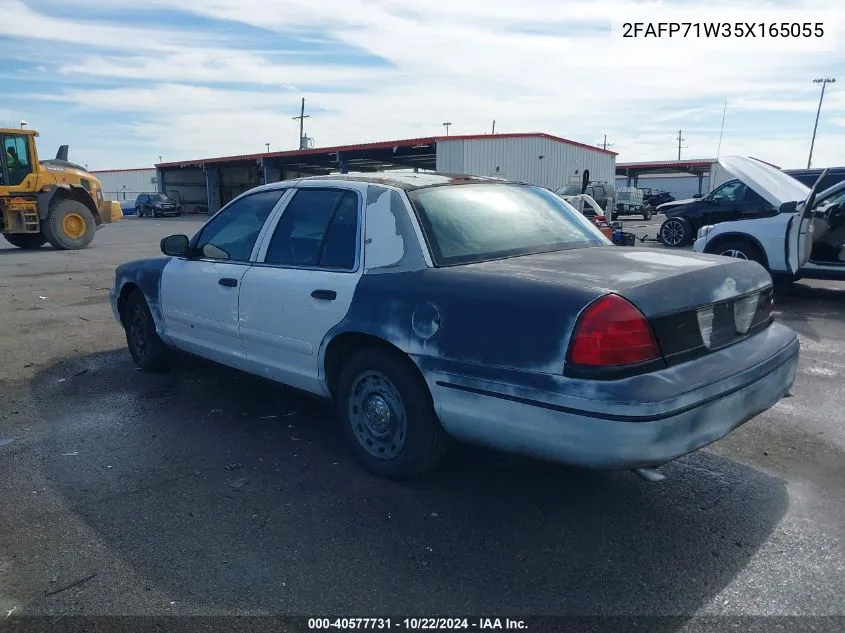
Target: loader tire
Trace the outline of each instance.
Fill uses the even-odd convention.
[[[4,235],[5,239],[11,244],[16,247],[29,250],[40,248],[48,240],[40,233],[31,233],[27,234],[12,234]]]
[[[85,205],[74,200],[66,199],[61,199],[52,206],[42,228],[44,235],[49,243],[59,250],[73,250],[82,249],[88,246],[94,238],[95,230],[95,221],[92,213]]]

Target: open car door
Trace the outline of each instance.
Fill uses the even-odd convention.
[[[820,185],[828,173],[826,168],[817,180],[803,204],[799,203],[798,209],[788,223],[786,234],[786,262],[790,274],[795,275],[809,260],[812,249],[813,237],[813,217],[816,198]]]

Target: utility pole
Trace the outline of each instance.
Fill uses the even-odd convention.
[[[446,136],[449,136],[449,127],[453,124],[450,122],[444,122],[442,125],[445,127],[446,131]]]
[[[267,153],[271,152],[270,151],[270,143],[268,142],[269,143],[265,143],[267,149]]]
[[[682,130],[679,130],[677,139],[678,143],[678,161],[682,160],[681,159],[681,156],[682,142],[686,140],[686,139],[682,137]],[[687,146],[682,146],[685,147]]]
[[[301,111],[300,115],[292,118],[294,120],[299,120],[299,149],[306,149],[306,143],[304,135],[304,118],[310,118],[310,115],[304,115],[305,103],[305,98],[302,98],[301,105]]]
[[[491,134],[495,135],[495,128],[496,122],[497,121],[493,120],[492,125],[492,129]]]
[[[605,151],[608,147],[612,147],[615,145],[612,143],[608,143],[607,140],[607,134],[604,134],[603,142],[601,143],[600,144]]]
[[[826,86],[828,84],[835,83],[836,79],[834,78],[818,78],[813,80],[813,83],[822,85],[822,88],[813,132],[810,150],[808,159],[807,168],[810,169],[811,165],[815,139],[818,125],[821,108]]]

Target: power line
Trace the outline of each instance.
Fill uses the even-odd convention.
[[[821,84],[822,87],[813,133],[807,166],[808,170],[811,166],[812,157],[819,118],[826,86],[828,84],[835,83],[836,79],[834,78],[818,78],[813,80],[813,83],[817,84]]]

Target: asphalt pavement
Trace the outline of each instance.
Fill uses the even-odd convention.
[[[845,615],[845,432],[842,412],[845,369],[845,283],[801,282],[776,296],[777,318],[799,331],[803,348],[794,395],[710,447],[661,468],[667,479],[651,484],[628,472],[594,473],[457,445],[437,470],[411,482],[387,482],[361,471],[343,446],[330,406],[260,379],[186,358],[168,376],[136,371],[107,303],[114,267],[125,260],[157,254],[159,238],[171,233],[196,231],[199,219],[128,219],[99,231],[91,248],[81,251],[0,249],[0,615],[122,615],[178,614],[399,615]]]

